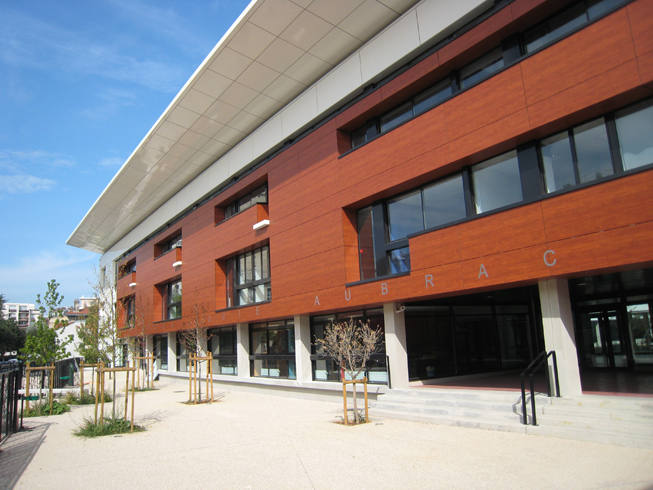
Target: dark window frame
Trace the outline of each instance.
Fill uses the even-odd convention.
[[[238,255],[227,260],[226,267],[226,282],[227,308],[247,306],[260,303],[271,301],[271,277],[270,250],[269,243]],[[247,268],[242,274],[245,278],[244,282],[240,282],[241,274],[241,257],[246,266],[247,260],[247,255],[252,254],[252,264],[258,251],[261,255],[261,279],[254,279],[255,268],[252,272],[252,280],[247,281]],[[256,288],[261,285],[265,285],[265,299],[256,302]],[[240,304],[240,292],[247,289],[248,302]],[[264,263],[265,265],[264,254],[267,258],[267,272]]]
[[[225,206],[224,207],[224,217],[223,221],[228,219],[252,207],[257,204],[268,204],[268,186],[266,181],[266,183],[258,187],[245,195],[235,199]]]
[[[255,377],[279,379],[297,379],[295,339],[294,324],[294,320],[283,320],[271,322],[252,324],[249,327],[250,376]],[[261,375],[255,375],[255,363],[262,360],[265,366],[269,366],[268,362],[274,363],[279,361],[288,363],[288,376],[270,376],[270,372],[271,368],[267,367],[261,368],[267,371],[267,376]],[[270,332],[281,332],[283,331],[292,336],[292,348],[289,341],[284,347],[285,352],[276,353],[271,353],[272,348],[271,345]],[[254,336],[256,332],[265,332],[265,352],[255,353]],[[291,376],[291,371],[294,376]]]
[[[168,334],[163,334],[161,335],[153,335],[153,352],[155,359],[158,365],[158,369],[164,370],[168,370]],[[165,349],[162,349],[162,340],[165,344]]]
[[[238,376],[237,350],[238,346],[237,337],[237,331],[236,326],[228,326],[208,330],[207,334],[208,352],[212,355],[214,368],[212,373],[221,375]],[[233,354],[215,354],[214,343],[218,343],[219,350],[223,344],[222,339],[231,335],[233,339],[232,346]],[[233,372],[229,373],[221,372],[222,367],[233,368]],[[222,366],[223,361],[234,365],[228,366]],[[216,365],[218,369],[216,370]]]
[[[183,291],[178,295],[178,299],[175,298],[172,289],[178,284],[181,290],[182,282],[181,278],[177,278],[163,285],[164,287],[164,295],[162,303],[163,305],[163,314],[164,320],[174,320],[181,319],[183,314],[182,303]],[[179,312],[177,316],[171,317],[172,311],[177,307],[179,308]]]

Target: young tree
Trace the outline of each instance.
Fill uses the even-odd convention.
[[[25,329],[21,329],[15,319],[5,318],[0,314],[0,354],[4,360],[4,353],[7,352],[18,351],[24,347],[26,335]],[[0,294],[0,312],[5,304],[5,300],[2,294]]]
[[[76,348],[86,363],[109,362],[109,360],[106,356],[106,351],[104,343],[106,334],[103,330],[99,314],[99,306],[96,302],[90,305],[88,314],[85,321],[77,327],[77,334],[79,341]]]
[[[57,291],[59,284],[53,279],[47,285],[48,289],[44,296],[43,300],[37,295],[36,303],[41,314],[36,322],[35,329],[29,332],[26,338],[24,347],[21,351],[21,358],[36,365],[43,365],[63,359],[67,357],[66,346],[74,340],[72,334],[63,340],[59,339],[57,329],[67,326],[68,322],[61,314],[61,304],[64,298]]]
[[[119,355],[121,351],[122,344],[121,340],[118,336],[118,326],[117,328],[118,314],[117,295],[115,287],[111,285],[105,285],[100,276],[98,269],[94,267],[93,270],[95,278],[90,284],[95,293],[95,303],[97,306],[98,316],[97,324],[98,336],[101,340],[100,345],[100,358],[110,366],[115,367]],[[112,375],[113,381],[113,393],[112,418],[116,419],[116,394],[117,388],[116,381],[116,377]]]
[[[179,337],[185,346],[188,354],[190,364],[190,356],[193,355],[200,357],[207,357],[207,350],[203,347],[210,337],[207,333],[207,324],[210,319],[208,305],[204,302],[199,302],[195,301],[191,308],[191,314],[188,320],[184,322],[185,329],[179,332]],[[195,296],[196,298],[200,295],[196,288]]]
[[[333,322],[325,328],[324,339],[316,339],[316,345],[319,351],[325,355],[332,357],[341,368],[345,370],[352,380],[356,379],[364,369],[372,354],[376,352],[380,346],[382,332],[370,327],[369,321],[365,323],[361,321],[355,322],[351,317],[348,322]],[[357,408],[356,391],[356,384],[353,383],[353,399],[355,423],[359,424],[359,416]],[[344,416],[347,417],[346,410]]]

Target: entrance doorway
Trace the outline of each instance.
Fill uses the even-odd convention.
[[[653,394],[653,337],[651,315],[653,304],[653,269],[641,269],[610,274],[573,279],[569,281],[572,302],[575,312],[575,329],[583,392]]]
[[[582,340],[585,368],[625,368],[629,367],[624,331],[624,323],[617,304],[604,307],[593,307],[579,313],[579,328]]]

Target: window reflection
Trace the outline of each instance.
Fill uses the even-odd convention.
[[[457,175],[436,183],[423,189],[424,220],[426,229],[438,226],[464,218],[466,215],[463,180],[461,175]]]
[[[604,119],[601,118],[579,126],[573,129],[574,139],[578,163],[578,170],[581,184],[582,183],[598,179],[614,173],[613,169],[606,128],[604,123]]]
[[[422,214],[422,202],[420,190],[388,201],[389,227],[390,241],[394,241],[406,237],[410,234],[424,230],[424,224]]]
[[[544,167],[547,192],[553,192],[565,188],[571,187],[576,184],[576,180],[570,142],[567,131],[566,131],[545,139],[541,143],[541,149],[542,159]]]
[[[615,121],[617,130],[624,169],[628,170],[653,163],[653,101],[648,101],[620,112],[616,114]]]
[[[482,213],[514,203],[522,200],[522,190],[516,151],[512,151],[472,167],[477,213]]]

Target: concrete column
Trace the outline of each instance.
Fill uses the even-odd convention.
[[[168,335],[168,372],[177,372],[176,351],[176,332],[170,332],[166,335]]]
[[[294,316],[295,347],[296,371],[296,377],[297,381],[305,382],[312,381],[312,367],[310,358],[311,350],[310,327],[310,317],[306,316]]]
[[[541,303],[545,345],[547,352],[554,350],[556,353],[559,377],[561,396],[572,396],[581,394],[582,390],[575,337],[572,312],[567,279],[547,279],[538,282]]]
[[[154,348],[153,335],[149,335],[145,336],[145,355],[148,356],[153,355],[154,351]]]
[[[246,323],[240,323],[236,325],[237,341],[237,361],[238,377],[250,377],[249,344],[249,325]]]
[[[397,312],[397,307],[395,303],[388,303],[384,305],[384,317],[386,353],[389,359],[390,379],[392,388],[406,388],[409,386],[408,365],[406,337],[404,314],[403,309]]]

